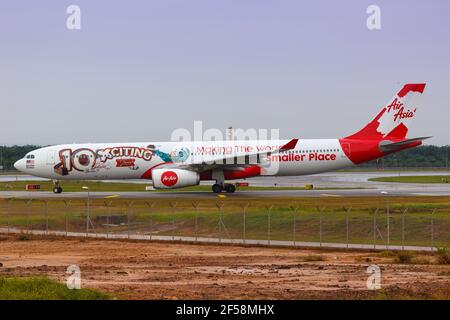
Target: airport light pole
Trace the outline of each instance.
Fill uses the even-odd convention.
[[[389,199],[389,193],[386,191],[382,191],[381,194],[385,196],[386,196],[386,206],[387,224],[387,244],[389,247],[390,241],[390,216]]]
[[[446,149],[446,168],[448,168],[449,153],[448,150],[449,152],[449,147],[447,144]]]
[[[82,189],[87,190],[87,210],[86,227],[86,237],[88,237],[89,230],[90,214],[90,191],[88,186],[82,186]]]
[[[3,159],[3,146],[0,146],[0,170],[4,171],[2,170],[4,170]]]

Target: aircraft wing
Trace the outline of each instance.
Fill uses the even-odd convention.
[[[181,168],[200,172],[208,170],[222,168],[225,170],[237,170],[241,169],[243,170],[247,167],[261,162],[260,157],[264,157],[274,153],[284,152],[295,148],[299,139],[291,139],[289,142],[277,149],[270,151],[265,151],[234,155],[225,155],[220,154],[214,155],[209,155],[202,157],[194,158],[193,161],[185,163],[172,163],[162,166],[166,168],[170,167],[175,168]]]

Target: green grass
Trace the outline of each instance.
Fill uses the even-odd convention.
[[[396,263],[403,264],[408,264],[412,263],[414,257],[414,253],[406,251],[399,251],[396,256],[394,260]]]
[[[369,179],[369,181],[380,182],[388,182],[411,183],[448,183],[450,180],[450,175],[432,175],[428,176],[399,176],[385,177],[373,178]]]
[[[20,235],[16,238],[20,241],[26,241],[30,240],[30,237],[29,236],[25,234],[22,234]]]
[[[439,264],[450,265],[450,250],[447,248],[438,248],[436,254],[438,258],[438,262]]]
[[[250,204],[247,211],[246,228],[246,238],[267,239],[267,206],[274,205],[271,218],[271,239],[294,241],[292,206],[300,208],[296,216],[296,241],[319,241],[319,214],[316,207],[318,199],[308,198],[229,198],[222,199],[215,198],[207,199],[192,199],[200,205],[197,214],[198,235],[242,238],[243,218],[241,205]],[[127,215],[129,211],[131,232],[142,233],[149,232],[151,224],[157,234],[191,236],[195,234],[195,212],[190,199],[167,199],[134,200],[131,208],[128,212],[126,199],[114,199],[107,208],[103,199],[91,199],[91,216],[97,232],[128,232]],[[441,246],[450,246],[450,197],[407,197],[403,198],[391,197],[391,243],[399,244],[401,240],[401,214],[404,208],[409,208],[405,221],[405,244],[430,245],[430,214],[432,209],[438,208],[434,215],[435,223],[435,244]],[[326,208],[323,218],[323,241],[336,242],[345,241],[345,214],[342,207],[352,207],[349,217],[350,231],[350,243],[372,243],[373,209],[382,208],[377,217],[377,223],[381,233],[385,235],[386,231],[384,207],[386,200],[369,197],[350,197],[348,198],[327,198],[321,200],[321,205]],[[28,204],[23,200],[16,199],[11,201],[8,208],[5,201],[0,201],[0,225],[43,230],[46,226],[45,205],[42,201],[35,200]],[[65,230],[65,218],[67,214],[69,231],[85,231],[86,202],[82,200],[72,200],[67,210],[62,201],[54,199],[48,202],[48,218],[50,230]],[[107,215],[118,215],[123,217],[124,224],[113,227],[105,227],[105,223],[98,219]],[[222,217],[226,230],[219,226],[217,203],[223,204]],[[178,203],[174,212],[170,206],[169,202]],[[377,237],[377,244],[384,243]]]
[[[92,192],[121,192],[125,191],[134,192],[145,191],[145,187],[151,185],[151,180],[148,184],[138,183],[124,183],[112,182],[90,181],[62,181],[61,184],[63,188],[64,192],[87,192],[81,187],[88,186]],[[13,181],[0,183],[0,191],[24,191],[27,184],[39,184],[41,187],[40,191],[53,191],[53,184],[51,180],[45,181]],[[306,190],[306,187],[282,187],[268,186],[266,187],[250,186],[248,187],[236,187],[240,190],[248,190],[252,191],[259,190]],[[197,185],[199,186],[194,186],[176,189],[169,189],[150,191],[147,192],[168,192],[191,191],[211,191],[211,185]],[[318,188],[321,190],[333,190],[330,188]],[[332,188],[336,190],[341,188]],[[35,190],[34,192],[39,192],[39,190]]]
[[[246,213],[246,239],[268,239],[268,207],[272,206],[270,238],[274,240],[301,241],[319,241],[320,214],[317,208],[317,199],[292,197],[278,198],[240,198],[180,199],[175,197],[167,199],[136,199],[130,200],[118,198],[111,199],[91,199],[90,214],[96,232],[126,233],[147,234],[190,236],[243,238],[243,206],[249,204]],[[390,202],[390,215],[391,244],[401,244],[402,211],[408,208],[405,218],[405,245],[431,245],[431,212],[436,208],[434,215],[434,246],[450,247],[450,197],[391,197]],[[379,233],[386,239],[386,214],[384,210],[386,203],[384,198],[370,197],[322,198],[320,205],[324,207],[322,231],[322,242],[346,242],[346,215],[343,207],[352,207],[349,216],[349,243],[373,243],[373,213],[376,208],[380,208],[376,217],[378,230],[376,243],[380,245],[385,244]],[[5,226],[45,230],[47,221],[44,201],[34,200],[27,204],[24,200],[14,199],[9,204],[4,200],[0,200],[0,226]],[[67,209],[61,199],[50,199],[48,203],[48,220],[49,230],[66,230],[66,216],[68,231],[84,232],[86,225],[86,201],[79,199],[72,199]],[[119,216],[121,221],[106,223],[106,216]],[[295,234],[294,231],[294,214],[291,207],[299,207],[295,217]],[[199,205],[197,212],[192,205],[192,200]],[[222,212],[218,209],[217,204],[223,205]],[[175,209],[171,208],[170,203],[176,203]],[[132,202],[131,207],[126,206]]]
[[[0,300],[103,300],[111,298],[107,294],[94,290],[88,289],[72,290],[68,289],[66,285],[49,279],[44,277],[0,277]]]

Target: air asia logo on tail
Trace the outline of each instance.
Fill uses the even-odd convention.
[[[410,128],[411,122],[416,116],[416,112],[420,106],[420,101],[419,97],[424,91],[425,87],[425,83],[417,84],[406,84],[394,97],[391,102],[384,106],[375,118],[363,128],[357,132],[345,138],[350,139],[366,139],[371,140],[394,139],[405,139]]]
[[[168,187],[174,186],[177,182],[178,181],[178,177],[176,173],[172,171],[165,171],[161,176],[161,183]]]
[[[416,108],[415,107],[412,111],[410,110],[405,110],[402,102],[396,98],[395,98],[391,104],[387,106],[387,112],[390,113],[392,109],[394,113],[394,122],[398,120],[398,119],[402,119],[413,118],[415,114],[416,110]]]

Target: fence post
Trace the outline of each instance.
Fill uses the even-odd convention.
[[[293,245],[295,248],[296,244],[296,215],[298,210],[298,206],[291,206],[290,208],[293,212]]]
[[[192,205],[195,211],[194,222],[194,226],[195,240],[197,243],[198,239],[198,213],[199,203],[195,202],[192,202]]]
[[[64,212],[65,216],[65,235],[67,238],[68,234],[68,212],[71,201],[72,200],[63,200],[63,201],[65,208]]]
[[[270,206],[266,206],[266,208],[268,211],[268,226],[267,235],[268,245],[270,245],[271,235],[271,212],[274,206],[272,205]]]
[[[130,238],[130,205],[127,201],[126,203],[127,213],[127,236],[129,240]]]
[[[10,232],[10,219],[9,221],[10,204],[12,200],[13,199],[8,198],[6,201],[7,205],[6,209],[7,229],[7,234],[11,233]]]
[[[172,241],[174,241],[174,240],[175,234],[174,236],[175,228],[175,209],[177,205],[177,202],[171,202],[169,203],[172,209]]]
[[[349,214],[352,208],[350,207],[348,208],[344,208],[346,215],[346,247],[348,250],[349,246]]]
[[[322,247],[322,234],[323,212],[324,208],[318,208],[320,216],[320,222],[319,231],[320,247]]]
[[[219,231],[219,243],[223,242],[222,241],[222,227],[223,223],[222,218],[222,209],[224,205],[224,203],[216,203],[216,208],[217,206],[219,213],[218,211],[219,219],[218,223]]]
[[[431,214],[431,251],[434,251],[434,215],[437,209],[436,208],[434,209],[433,210]]]
[[[248,203],[244,205],[240,204],[241,207],[243,211],[243,243],[245,246],[246,242],[246,212],[249,205]]]
[[[376,248],[376,228],[377,230],[376,223],[376,215],[379,209],[378,207],[374,212],[373,215],[373,245],[375,250]]]
[[[387,198],[386,216],[387,220],[387,248],[389,251],[390,239],[390,210],[389,195]]]
[[[106,224],[106,238],[109,239],[110,225],[110,220],[111,210],[112,201],[104,201],[103,203],[107,209]]]
[[[134,202],[132,201],[125,203],[127,208],[127,236],[129,240],[130,238],[130,213],[132,206]]]
[[[45,206],[45,213],[46,227],[46,231],[45,232],[47,236],[48,234],[48,228],[49,224],[48,215],[48,201],[46,200],[44,200]]]
[[[145,201],[145,202],[149,209],[150,214],[149,218],[150,224],[150,240],[152,240],[153,221],[152,210],[154,206],[154,204],[153,202],[149,202]]]
[[[405,225],[405,215],[408,210],[408,209],[407,207],[404,211],[403,209],[402,216],[402,235],[401,233],[402,237],[402,250],[404,250],[404,233],[405,229],[404,231]]]
[[[29,227],[30,211],[30,204],[32,200],[33,199],[28,199],[30,200],[26,200],[26,208],[27,206],[26,211],[26,233],[28,234],[30,231]]]
[[[86,239],[89,235],[89,228],[90,212],[90,199],[88,195],[86,202]]]

